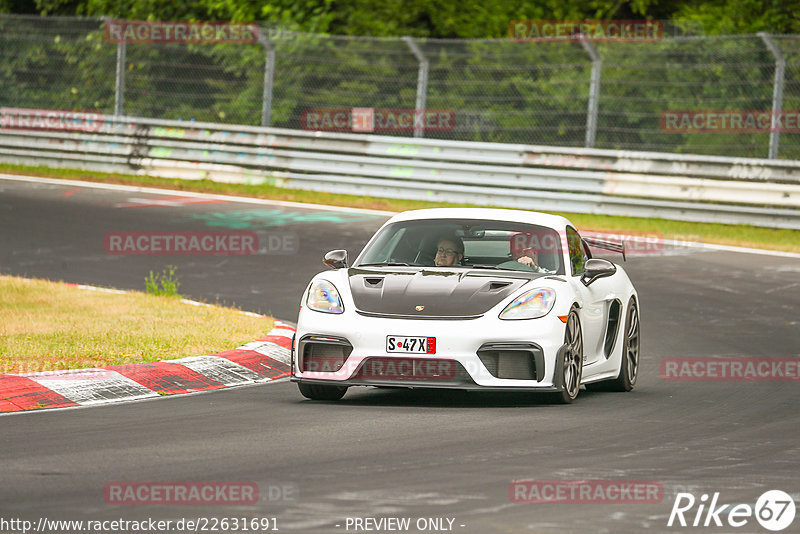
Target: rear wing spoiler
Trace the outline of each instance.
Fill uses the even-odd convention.
[[[624,241],[617,241],[601,239],[593,237],[585,237],[581,238],[589,245],[609,251],[622,253],[623,261],[626,261],[625,245]]]

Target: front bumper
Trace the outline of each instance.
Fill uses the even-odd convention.
[[[560,387],[557,370],[559,355],[563,349],[564,325],[554,314],[538,319],[515,321],[505,321],[484,316],[474,319],[451,320],[406,319],[325,314],[305,309],[301,310],[296,337],[292,351],[291,380],[305,383],[344,386],[390,386],[420,388],[448,388],[452,389],[557,391]],[[436,338],[436,354],[396,354],[386,352],[386,337],[391,336],[427,336]],[[338,348],[324,346],[308,348],[313,343],[327,343]]]

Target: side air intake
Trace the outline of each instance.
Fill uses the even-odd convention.
[[[496,378],[505,379],[532,380],[540,381],[544,375],[544,358],[542,349],[533,343],[486,343],[477,352],[478,357],[491,375]]]
[[[344,338],[321,336],[303,336],[298,345],[299,365],[301,372],[337,372],[342,367],[352,351],[352,345]]]

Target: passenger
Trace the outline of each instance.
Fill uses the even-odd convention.
[[[437,244],[437,248],[434,262],[436,266],[451,266],[460,264],[461,260],[463,259],[464,247],[462,239],[454,235],[447,235],[440,238]]]

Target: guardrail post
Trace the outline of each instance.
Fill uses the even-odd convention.
[[[419,62],[419,67],[415,108],[414,137],[424,137],[424,116],[426,108],[426,102],[428,79],[429,62],[413,38],[406,35],[403,39],[411,51]]]
[[[602,68],[602,61],[600,56],[595,47],[587,39],[581,39],[580,43],[591,59],[592,63],[587,114],[585,145],[586,148],[593,148],[596,140],[597,122],[599,103],[600,84]]]
[[[275,49],[274,44],[269,38],[267,32],[260,28],[259,40],[264,48],[266,53],[262,101],[261,126],[271,126],[271,117],[275,60]]]
[[[115,97],[114,116],[120,116],[124,115],[124,102],[125,80],[126,46],[125,40],[117,44],[116,70],[115,85]]]
[[[757,33],[775,59],[775,69],[772,102],[772,112],[769,147],[769,159],[777,159],[778,155],[780,134],[780,129],[779,114],[781,113],[783,93],[785,65],[785,59],[781,50],[769,34],[762,32]]]

